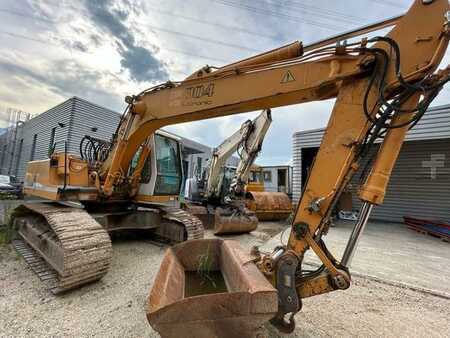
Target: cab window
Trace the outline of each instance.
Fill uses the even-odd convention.
[[[149,155],[146,160],[143,168],[141,174],[140,182],[145,184],[150,182],[151,176],[151,155]],[[132,160],[129,168],[129,172],[128,176],[131,176],[134,172],[135,171],[138,164],[139,159],[141,155],[143,146],[141,145],[140,147],[134,156]]]
[[[157,176],[154,194],[157,195],[177,195],[179,194],[182,178],[180,154],[178,142],[172,139],[156,134],[155,137],[156,154],[157,172]]]

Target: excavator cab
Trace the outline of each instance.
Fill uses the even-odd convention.
[[[155,151],[151,151],[144,164],[142,169],[139,187],[135,200],[143,203],[151,201],[156,203],[155,195],[161,200],[178,201],[178,197],[182,191],[183,183],[182,158],[181,140],[174,135],[161,131],[156,132],[148,141],[150,149],[155,149]],[[139,159],[143,148],[142,146],[133,159],[130,168],[130,176],[138,165]],[[156,172],[156,175],[151,174]]]

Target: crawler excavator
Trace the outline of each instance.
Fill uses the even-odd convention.
[[[246,188],[251,167],[262,148],[262,144],[267,131],[272,121],[270,110],[265,110],[253,120],[248,120],[243,123],[240,129],[221,143],[215,150],[204,174],[197,182],[198,194],[192,194],[191,203],[187,204],[188,210],[202,220],[205,227],[213,228],[216,235],[231,233],[241,233],[256,230],[258,219],[253,211],[248,210],[246,206],[248,198]],[[228,158],[236,151],[239,155],[240,161],[232,178],[228,181],[225,177],[225,165]],[[273,205],[264,205],[264,209],[272,210]],[[291,205],[287,196],[285,194],[286,204]]]
[[[350,264],[359,240],[374,206],[382,204],[389,179],[408,130],[414,126],[426,112],[428,107],[450,78],[450,67],[436,71],[447,49],[450,33],[450,8],[448,0],[415,0],[406,14],[371,25],[309,45],[297,43],[219,68],[204,67],[182,82],[164,84],[147,91],[129,100],[136,119],[122,151],[117,147],[116,160],[110,163],[112,172],[126,169],[130,160],[129,149],[135,149],[146,136],[162,125],[196,120],[259,109],[336,98],[324,137],[295,212],[288,241],[279,245],[270,252],[263,252],[256,248],[247,254],[235,242],[217,239],[195,240],[179,244],[167,250],[150,292],[147,310],[147,318],[151,326],[164,337],[255,337],[261,325],[268,321],[281,332],[288,333],[296,328],[294,316],[302,309],[302,299],[349,288],[351,283]],[[331,214],[341,194],[377,140],[381,140],[378,151],[365,170],[365,179],[359,190],[362,207],[342,257],[338,259],[326,248],[325,237],[330,229]],[[311,248],[323,264],[315,270],[306,269],[303,264],[304,255]],[[392,27],[387,35],[345,41],[388,27]],[[113,175],[103,185],[104,193],[110,191],[116,181]],[[214,282],[210,288],[203,287],[211,278]]]
[[[12,222],[18,233],[18,238],[13,241],[14,246],[53,293],[60,293],[100,279],[108,270],[112,255],[112,248],[109,233],[119,230],[141,229],[153,232],[160,239],[173,243],[203,237],[203,226],[199,219],[179,208],[178,198],[182,181],[181,140],[173,135],[163,131],[157,131],[147,138],[138,151],[129,168],[129,175],[136,170],[142,170],[142,176],[131,197],[126,188],[118,189],[110,199],[102,196],[99,190],[99,166],[107,156],[111,143],[85,135],[80,144],[80,156],[66,152],[55,153],[53,148],[47,160],[28,162],[24,186],[25,195],[46,199],[37,203],[28,202],[18,207],[12,215]],[[140,169],[136,166],[141,153],[152,150]]]
[[[48,253],[57,253],[62,272],[73,271],[89,278],[90,274],[79,261],[97,259],[97,246],[104,244],[105,257],[111,255],[105,229],[93,223],[87,211],[118,201],[138,201],[139,186],[148,156],[154,154],[150,139],[157,129],[167,125],[295,104],[337,98],[324,137],[295,212],[288,241],[268,252],[254,250],[248,255],[236,243],[219,239],[193,240],[178,244],[167,250],[150,292],[147,310],[147,318],[152,327],[164,337],[242,337],[255,336],[259,327],[268,320],[281,332],[292,332],[295,328],[294,315],[302,309],[302,299],[349,288],[351,280],[349,267],[359,239],[374,206],[383,202],[389,178],[408,130],[418,122],[450,77],[450,68],[436,71],[447,49],[450,33],[450,8],[448,0],[415,0],[406,14],[305,46],[299,42],[218,68],[205,66],[181,82],[166,82],[125,98],[128,106],[115,138],[103,156],[90,165],[86,159],[71,157],[66,153],[53,155],[50,160],[30,165],[27,170],[26,182],[28,193],[45,196],[56,202],[66,202],[65,211],[60,204],[25,208],[25,216],[16,215],[13,221],[22,227],[42,226],[44,230],[36,234]],[[338,261],[327,248],[324,239],[330,227],[330,215],[342,192],[377,139],[383,139],[359,192],[363,205],[343,255]],[[155,206],[169,199],[170,191],[160,195],[153,191],[146,198],[153,215],[160,215],[164,221],[172,222],[172,216],[164,218],[165,211]],[[302,259],[310,248],[319,258],[323,265],[315,271],[305,270]],[[215,292],[196,292],[203,286],[193,282],[203,278],[220,279]],[[388,27],[393,27],[387,35],[346,41]],[[152,173],[150,181],[157,185],[173,181]],[[141,147],[134,170],[129,170],[130,162]],[[171,164],[168,156],[164,156],[160,166]],[[84,246],[79,246],[79,234],[83,235]],[[79,204],[86,209],[74,208]],[[200,278],[192,278],[197,272]]]

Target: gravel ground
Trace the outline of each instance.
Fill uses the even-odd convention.
[[[101,281],[61,296],[54,296],[44,289],[38,279],[10,247],[0,247],[0,337],[21,337],[25,336],[40,337],[159,337],[147,323],[144,309],[147,296],[165,250],[145,240],[138,240],[131,238],[120,238],[113,241],[114,255],[110,271]],[[291,337],[336,337],[349,336],[372,337],[446,337],[450,336],[450,301],[445,299],[360,278],[355,278],[353,285],[349,290],[324,295],[304,300],[303,309],[296,317],[297,327]],[[282,229],[280,224],[266,223],[261,224],[257,232],[232,238],[238,240],[244,248],[261,244]],[[266,330],[268,336],[277,338],[278,334],[268,326]]]

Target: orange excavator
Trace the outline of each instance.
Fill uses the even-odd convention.
[[[288,242],[277,247],[271,252],[261,252],[257,248],[246,254],[235,242],[215,239],[194,240],[179,244],[167,250],[149,296],[147,315],[150,325],[164,337],[255,337],[264,323],[268,321],[281,332],[288,333],[295,329],[294,316],[301,310],[303,299],[350,287],[351,279],[349,268],[359,240],[374,206],[383,203],[388,182],[408,130],[418,122],[441,89],[450,79],[450,68],[436,71],[447,49],[450,33],[450,6],[447,0],[415,0],[406,14],[307,46],[297,43],[216,69],[204,67],[183,82],[168,84],[133,98],[132,108],[142,121],[128,139],[128,144],[137,146],[147,132],[162,124],[200,119],[265,108],[337,98],[319,150],[294,215]],[[381,139],[381,145],[359,191],[362,207],[342,257],[338,259],[326,248],[325,237],[330,228],[332,211],[353,175],[376,142]],[[323,265],[313,271],[304,269],[303,260],[309,248],[317,255]],[[350,43],[345,40],[387,27],[393,27],[387,35],[360,39]],[[124,155],[118,169],[129,159]]]
[[[253,337],[264,322],[269,321],[282,332],[290,332],[295,328],[294,315],[302,309],[302,299],[334,291],[348,289],[351,281],[349,267],[358,242],[373,207],[382,203],[390,176],[408,129],[414,126],[450,77],[450,69],[435,72],[447,49],[449,38],[450,7],[447,0],[415,0],[407,14],[305,46],[299,42],[219,68],[203,67],[181,82],[167,82],[126,98],[128,105],[113,142],[106,147],[106,152],[92,163],[68,154],[55,154],[48,160],[28,166],[25,187],[25,193],[47,197],[53,204],[26,207],[15,215],[15,221],[25,235],[39,239],[40,251],[63,258],[53,264],[61,271],[64,282],[70,285],[71,277],[63,274],[69,271],[85,281],[97,280],[109,263],[95,265],[97,257],[107,257],[111,252],[103,228],[92,222],[91,212],[100,210],[112,226],[122,221],[137,222],[135,210],[141,212],[144,225],[157,223],[161,233],[167,236],[174,232],[181,241],[195,237],[195,226],[177,210],[169,210],[160,204],[170,201],[172,191],[164,186],[173,186],[175,173],[161,176],[154,173],[169,168],[176,150],[169,140],[159,140],[167,146],[147,178],[151,187],[140,202],[139,191],[148,156],[160,151],[154,144],[155,130],[167,125],[320,100],[337,98],[325,134],[294,216],[288,243],[266,253],[255,250],[250,254],[245,253],[232,241],[194,239],[178,244],[167,250],[149,296],[147,317],[152,327],[164,337]],[[324,239],[330,227],[330,216],[341,194],[377,139],[382,139],[380,149],[358,194],[364,203],[342,258],[337,260],[327,248]],[[323,265],[315,271],[304,270],[303,257],[310,248],[319,258]],[[387,35],[345,41],[387,27],[393,27]],[[126,205],[123,215],[108,216],[122,203]],[[139,157],[130,171],[130,164],[138,151]]]

